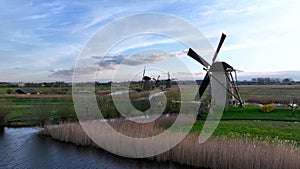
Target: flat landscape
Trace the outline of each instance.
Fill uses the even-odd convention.
[[[270,85],[266,86],[262,85],[246,85],[239,87],[242,98],[246,101],[246,105],[242,107],[235,106],[226,108],[223,114],[220,124],[214,134],[216,136],[241,137],[266,139],[275,138],[281,140],[286,140],[293,141],[300,145],[300,109],[293,109],[285,104],[276,104],[275,109],[271,112],[265,113],[260,110],[261,103],[247,103],[247,100],[253,101],[253,100],[257,99],[270,101],[271,98],[298,98],[300,95],[300,86],[294,85]],[[4,94],[7,88],[1,88],[2,93],[0,96],[1,100],[12,106],[7,117],[7,126],[31,126],[47,124],[57,124],[61,122],[69,121],[71,122],[77,120],[75,111],[73,105],[73,101],[70,93],[64,94],[50,94],[30,95],[8,94]],[[204,113],[204,119],[197,121],[191,132],[194,133],[199,133],[204,123],[206,116]],[[111,107],[103,112],[107,117],[112,118],[117,117],[117,111]],[[138,105],[139,109],[143,109],[148,103],[141,101],[132,101],[132,103]],[[174,113],[178,107],[173,107],[170,105],[165,113]],[[177,90],[175,93],[167,95],[169,100],[177,97]],[[46,92],[54,88],[37,88],[42,92]],[[107,104],[114,104],[108,99],[106,99]],[[67,91],[71,91],[70,87]],[[99,96],[104,98],[107,96]],[[97,89],[99,92],[100,88]]]

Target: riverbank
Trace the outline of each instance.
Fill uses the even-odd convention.
[[[270,169],[277,168],[291,168],[300,169],[300,154],[298,149],[289,144],[285,144],[284,142],[276,142],[272,143],[267,141],[261,141],[252,139],[250,140],[238,138],[217,137],[213,137],[203,144],[199,144],[197,135],[189,134],[182,142],[170,150],[160,155],[149,158],[151,159],[161,161],[171,161],[195,167],[216,168],[226,168],[230,169],[239,168],[237,169],[243,168],[247,169],[258,168]],[[77,145],[86,146],[96,146],[85,133],[78,123],[69,123],[67,124],[62,124],[54,126],[46,126],[41,134],[49,136],[60,141],[73,143]],[[159,128],[157,128],[156,124],[149,124],[149,126],[144,126],[143,130],[140,130],[136,125],[130,126],[124,122],[118,122],[118,124],[111,124],[115,127],[128,126],[125,128],[118,128],[127,134],[134,133],[135,136],[140,134],[144,136],[151,135],[158,132]],[[111,145],[111,133],[104,133],[100,132],[98,136]],[[119,151],[129,148],[123,142],[116,140],[113,141],[117,143]],[[132,151],[139,152],[138,148],[132,145]],[[143,131],[142,133],[138,133],[137,131]]]

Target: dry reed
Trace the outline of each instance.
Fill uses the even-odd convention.
[[[173,161],[179,163],[197,167],[203,167],[217,169],[258,169],[262,168],[267,169],[300,169],[300,155],[299,150],[284,144],[261,142],[257,141],[250,141],[239,139],[231,139],[223,137],[211,138],[206,142],[202,144],[198,144],[198,136],[194,135],[188,135],[183,141],[173,148],[162,154],[149,158],[159,161]],[[85,146],[89,145],[96,146],[86,134],[78,123],[70,123],[68,124],[63,124],[52,126],[46,126],[42,133],[42,134],[47,135],[62,141],[76,143],[74,144]],[[129,123],[125,121],[114,121],[109,123],[116,129],[123,133],[137,138],[150,136],[159,133],[158,124],[167,123],[170,123],[166,121],[159,123],[158,122],[146,124],[141,127],[137,127],[137,125],[133,123]],[[107,141],[107,144],[111,143],[110,133],[98,133],[98,136],[102,139]],[[121,151],[129,145],[120,140],[117,148]],[[138,147],[130,147],[135,148],[135,152],[139,152]],[[114,142],[118,140],[113,140]],[[170,122],[172,123],[173,119]]]

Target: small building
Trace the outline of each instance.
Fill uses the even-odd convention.
[[[14,91],[18,94],[24,94],[28,95],[33,94],[38,94],[37,90],[36,90],[32,88],[20,88]]]
[[[112,81],[106,83],[102,83],[95,81],[95,86],[98,87],[111,87],[112,85]]]

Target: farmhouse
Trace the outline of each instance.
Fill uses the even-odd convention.
[[[19,94],[27,94],[28,95],[33,94],[37,94],[38,93],[35,89],[31,88],[20,88],[15,91],[15,92]]]

